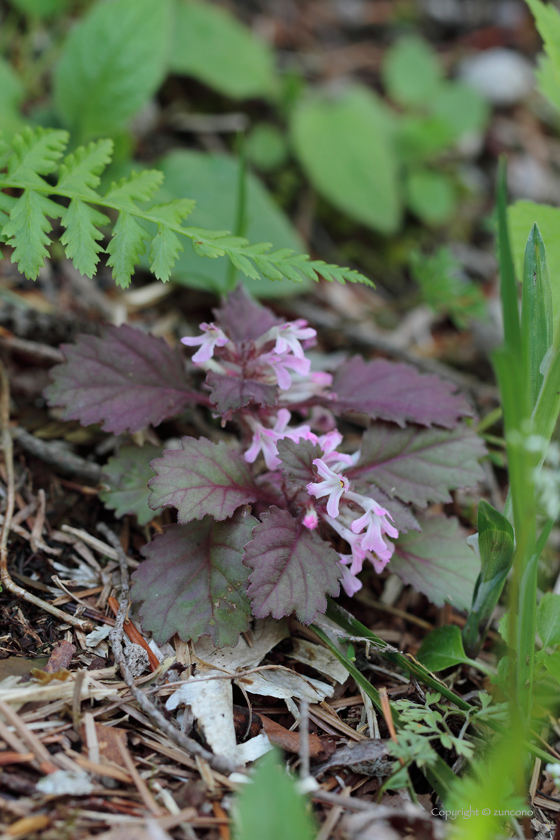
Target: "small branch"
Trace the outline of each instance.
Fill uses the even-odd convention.
[[[223,757],[215,755],[204,748],[197,742],[185,735],[167,719],[135,684],[134,679],[124,656],[122,643],[125,619],[127,614],[129,597],[129,582],[127,558],[117,537],[103,522],[96,527],[117,552],[121,574],[121,599],[115,625],[110,634],[110,638],[116,662],[120,668],[123,678],[136,702],[142,710],[168,738],[192,756],[203,758],[215,770],[223,774],[228,775],[237,769],[235,765]]]
[[[49,442],[41,440],[20,427],[16,427],[12,432],[12,436],[23,449],[64,473],[68,475],[77,475],[95,484],[99,484],[102,476],[102,468],[96,463],[87,461],[74,453],[62,443],[58,441]]]
[[[6,508],[0,534],[0,582],[4,588],[13,594],[51,614],[60,620],[85,632],[89,632],[95,628],[91,622],[80,620],[57,608],[27,591],[13,581],[8,570],[8,556],[7,547],[9,535],[15,504],[15,478],[13,460],[13,445],[9,425],[9,415],[10,393],[9,380],[3,364],[0,360],[0,409],[1,445],[3,450],[7,481],[7,491]]]

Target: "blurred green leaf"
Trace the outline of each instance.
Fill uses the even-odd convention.
[[[388,94],[396,102],[405,106],[422,105],[428,103],[436,92],[442,76],[442,69],[438,58],[436,54],[427,42],[417,36],[404,36],[387,52],[383,65],[383,77]]]
[[[169,49],[171,0],[103,0],[93,5],[67,38],[54,73],[54,101],[60,116],[73,133],[76,144],[105,135],[113,135],[123,129],[129,120],[150,100],[164,78]]]
[[[441,84],[431,99],[429,105],[431,113],[443,121],[457,139],[471,132],[481,131],[487,123],[490,112],[489,106],[485,99],[473,88],[461,82],[455,81],[449,81]]]
[[[62,14],[70,5],[71,0],[10,0],[11,5],[18,9],[21,12],[29,17],[46,18],[57,16]]]
[[[175,73],[193,76],[223,94],[235,99],[242,99],[261,96],[271,97],[277,88],[274,72],[274,54],[268,45],[226,11],[214,4],[197,0],[180,0],[176,5],[173,44],[170,55],[170,70]]]
[[[536,27],[544,42],[545,56],[540,57],[539,66],[536,75],[542,94],[549,99],[554,106],[560,107],[560,14],[557,8],[552,4],[546,4],[538,0],[526,0],[535,18]]]
[[[354,85],[341,92],[311,96],[301,101],[292,114],[291,132],[296,152],[311,181],[321,194],[349,216],[384,234],[395,233],[399,226],[401,215],[398,174],[398,163],[394,149],[394,117],[380,98],[365,87]]]
[[[417,653],[416,657],[425,667],[434,672],[468,661],[463,646],[460,629],[455,625],[445,625],[434,630],[424,639]]]
[[[560,596],[553,593],[546,593],[542,598],[537,609],[537,631],[542,641],[544,648],[560,644]]]
[[[451,146],[455,138],[455,134],[446,121],[437,116],[407,116],[402,117],[398,122],[396,140],[399,156],[404,163],[415,164],[426,162],[431,160],[443,151]]]
[[[196,201],[195,209],[189,221],[194,227],[233,230],[235,225],[239,166],[238,161],[232,157],[220,154],[208,154],[196,151],[175,151],[160,160],[159,167],[165,174],[165,186],[156,197],[156,201],[165,201],[187,195]],[[275,203],[259,179],[249,171],[247,175],[246,215],[247,224],[245,234],[251,241],[270,242],[275,249],[290,248],[299,253],[304,250],[303,244],[290,222]],[[224,291],[227,286],[228,263],[224,260],[200,258],[188,244],[180,255],[172,276],[178,282],[193,288],[208,289],[218,292]],[[305,281],[297,287],[287,281],[274,282],[260,277],[255,279],[247,278],[243,281],[251,294],[260,297],[277,297],[308,288],[310,281]]]
[[[151,491],[147,485],[149,480],[154,477],[154,473],[150,466],[150,461],[162,456],[162,448],[145,444],[143,447],[133,446],[122,447],[117,455],[109,459],[104,471],[106,489],[101,490],[99,497],[106,507],[115,511],[115,516],[119,518],[126,514],[135,514],[139,525],[145,525],[161,513],[161,509],[153,510],[149,507],[147,501]]]
[[[437,226],[446,223],[451,217],[455,209],[456,203],[455,191],[449,178],[443,173],[434,170],[420,169],[411,172],[408,176],[406,184],[407,202],[410,209],[423,221],[427,224]]]
[[[0,130],[3,134],[8,139],[14,134],[22,130],[24,123],[19,112],[19,108],[24,96],[24,89],[22,81],[10,64],[2,58],[0,58]]]
[[[285,137],[276,126],[266,123],[258,123],[252,130],[246,141],[246,149],[249,160],[258,168],[262,170],[274,169],[282,164],[287,157],[288,149]]]
[[[418,251],[411,252],[410,263],[413,277],[421,287],[423,299],[435,312],[448,315],[453,321],[458,329],[466,329],[473,318],[484,319],[487,315],[487,303],[481,288],[462,274],[460,263],[456,260],[448,247],[442,246],[432,255],[425,255]]]
[[[252,781],[242,786],[234,805],[234,840],[289,840],[313,840],[317,833],[317,828],[308,808],[306,799],[297,792],[294,781],[285,771],[279,752],[275,749],[265,754],[259,761]]]

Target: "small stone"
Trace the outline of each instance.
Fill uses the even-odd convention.
[[[531,63],[520,54],[512,50],[504,48],[493,48],[469,57],[463,60],[460,65],[459,74],[462,80],[474,88],[492,104],[501,107],[511,106],[530,94],[534,86],[534,72]]]

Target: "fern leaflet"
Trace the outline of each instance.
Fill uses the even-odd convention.
[[[151,269],[157,278],[166,281],[171,276],[176,259],[183,248],[182,237],[187,237],[198,255],[213,258],[225,256],[247,277],[258,278],[260,274],[271,280],[287,279],[299,283],[304,276],[317,281],[321,276],[330,281],[372,283],[358,271],[324,263],[286,249],[271,251],[270,243],[253,244],[226,231],[215,231],[183,226],[183,221],[193,209],[194,201],[184,199],[148,206],[163,181],[163,174],[155,169],[136,172],[112,185],[105,195],[99,194],[100,175],[112,159],[112,141],[100,140],[78,149],[61,160],[68,142],[68,132],[53,129],[27,128],[8,145],[0,141],[0,236],[13,248],[12,259],[27,278],[35,279],[48,254],[52,225],[49,219],[60,217],[64,231],[60,239],[67,256],[81,273],[91,277],[95,271],[102,252],[107,251],[116,284],[126,288],[148,242]],[[106,250],[101,243],[109,233],[107,227],[117,217]],[[58,175],[56,187],[44,178]],[[148,230],[145,223],[152,223],[156,229],[155,234]],[[19,197],[7,194],[4,190],[20,191]],[[111,219],[97,208],[110,211]]]

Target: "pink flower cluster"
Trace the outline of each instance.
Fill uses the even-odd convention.
[[[279,467],[278,442],[287,438],[294,441],[307,440],[320,446],[323,456],[312,461],[322,481],[307,484],[307,491],[310,497],[302,523],[311,530],[316,529],[321,519],[349,544],[351,554],[339,554],[343,570],[342,584],[347,594],[352,595],[363,586],[357,578],[367,558],[379,574],[393,556],[394,544],[385,539],[399,537],[389,512],[372,498],[354,492],[343,471],[357,461],[359,452],[352,456],[338,452],[337,448],[342,442],[342,436],[335,428],[318,437],[307,424],[290,427],[291,413],[286,407],[275,409],[263,409],[257,412],[244,408],[243,420],[253,437],[244,454],[245,461],[253,464],[261,452],[267,468],[272,471]],[[310,372],[310,360],[305,357],[304,349],[312,345],[317,331],[308,327],[306,321],[300,319],[271,327],[248,347],[237,347],[221,328],[212,323],[201,323],[202,336],[181,338],[182,344],[200,347],[192,358],[193,362],[226,376],[244,376],[266,384],[276,384],[280,391],[278,402],[282,405],[303,403],[316,395],[325,396],[325,391],[332,383],[332,376],[325,372]],[[329,417],[322,416],[322,423],[332,427]]]

